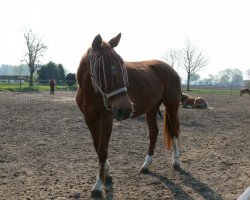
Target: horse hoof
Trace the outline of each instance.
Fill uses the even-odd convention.
[[[173,168],[176,170],[180,170],[180,164],[173,164]]]
[[[101,198],[102,196],[102,191],[96,190],[92,190],[91,193],[91,198]]]
[[[112,181],[113,177],[111,176],[106,176],[105,180],[105,184],[108,185],[112,184]]]
[[[140,173],[144,174],[148,174],[149,173],[149,169],[147,168],[141,168],[139,172]]]

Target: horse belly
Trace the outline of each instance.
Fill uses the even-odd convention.
[[[157,89],[150,89],[152,90],[143,89],[131,92],[130,90],[128,93],[129,97],[131,101],[133,104],[133,109],[134,109],[132,117],[136,117],[146,113],[152,109],[161,101],[162,95],[161,88]]]
[[[188,98],[187,101],[187,105],[194,106],[194,103],[195,99],[193,98]]]

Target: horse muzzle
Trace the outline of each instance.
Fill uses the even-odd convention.
[[[114,117],[119,121],[124,120],[130,118],[130,117],[132,113],[132,107],[123,108],[121,107],[114,107],[113,109]]]

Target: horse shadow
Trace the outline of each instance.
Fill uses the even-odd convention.
[[[204,198],[206,200],[223,200],[223,198],[217,193],[209,187],[209,186],[195,178],[188,172],[182,169],[180,169],[176,170],[178,178],[188,187],[191,188]],[[185,191],[183,189],[180,185],[175,183],[167,178],[157,173],[154,172],[150,172],[146,175],[151,176],[156,178],[160,181],[167,187],[170,189],[173,195],[176,200],[181,200],[185,199],[186,200],[196,200],[192,197]]]
[[[209,186],[195,178],[188,172],[182,169],[177,169],[179,170],[175,170],[180,179],[187,187],[191,188],[195,191],[206,200],[223,200],[223,198],[217,193],[209,187]],[[168,188],[169,188],[173,195],[175,200],[196,200],[186,192],[180,185],[175,183],[167,178],[157,173],[153,172],[148,172],[148,173],[144,175],[151,176],[158,179],[161,182]],[[102,197],[93,197],[90,199],[95,200],[112,200],[114,199],[113,186],[113,182],[106,184],[105,191],[105,197],[101,196]]]

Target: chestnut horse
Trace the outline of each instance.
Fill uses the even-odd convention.
[[[246,88],[247,89],[241,89],[240,92],[240,96],[242,96],[242,94],[247,93],[248,93],[250,97],[250,90]]]
[[[208,108],[208,103],[201,97],[192,97],[186,94],[182,93],[181,94],[181,104],[185,109],[188,106],[190,106],[194,108]]]
[[[99,173],[95,184],[92,190],[92,196],[99,196],[102,192],[102,187],[106,180],[112,181],[112,177],[109,170],[108,153],[108,146],[112,130],[113,118],[116,118],[118,121],[146,114],[146,117],[149,130],[149,138],[150,140],[146,159],[139,172],[143,173],[147,173],[152,162],[158,131],[157,123],[156,119],[158,110],[162,102],[165,106],[164,123],[164,135],[166,148],[169,149],[173,148],[173,165],[176,169],[180,167],[179,158],[179,152],[177,144],[177,140],[179,135],[179,117],[178,113],[181,91],[180,79],[177,73],[167,64],[161,61],[155,60],[136,62],[124,62],[114,49],[118,44],[122,35],[119,34],[108,42],[103,41],[99,34],[93,40],[92,45],[82,57],[78,70],[77,75],[79,86],[76,97],[76,101],[80,109],[83,114],[87,125],[91,132],[95,149],[98,155],[99,163]]]

